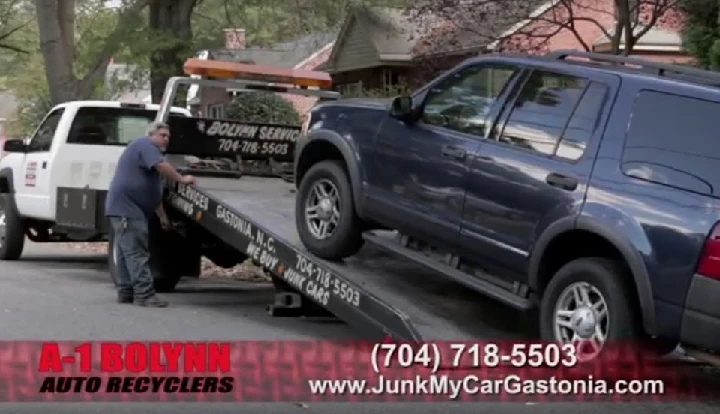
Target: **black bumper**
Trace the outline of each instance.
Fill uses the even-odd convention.
[[[713,351],[720,351],[720,281],[698,275],[694,275],[686,300],[682,318],[681,343]]]

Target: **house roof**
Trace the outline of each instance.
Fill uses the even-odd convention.
[[[547,4],[549,0],[508,0],[504,2],[488,2],[480,7],[477,3],[468,4],[468,13],[460,9],[450,15],[427,12],[418,13],[410,9],[379,7],[366,7],[357,9],[347,17],[339,33],[330,61],[334,60],[338,52],[343,46],[344,37],[353,22],[360,22],[363,26],[377,52],[379,59],[389,61],[406,61],[417,55],[424,54],[428,55],[479,51],[484,49],[497,38],[499,33],[505,32],[543,5]],[[508,7],[508,3],[513,3],[514,7]]]
[[[325,46],[334,41],[337,35],[337,30],[333,30],[326,32],[309,34],[291,41],[276,44],[271,48],[224,49],[218,49],[209,51],[211,59],[253,64],[257,64],[289,68],[294,67]]]

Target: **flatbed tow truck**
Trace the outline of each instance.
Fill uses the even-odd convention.
[[[435,274],[432,270],[397,258],[368,242],[361,253],[341,264],[324,261],[306,252],[297,234],[294,217],[294,186],[282,179],[245,177],[239,179],[200,177],[194,186],[170,182],[166,200],[171,219],[179,224],[181,231],[194,233],[191,238],[216,238],[236,252],[237,262],[248,256],[272,278],[274,289],[274,302],[267,306],[271,315],[281,317],[305,317],[334,315],[369,337],[413,341],[432,339],[524,338],[530,335],[522,317],[502,318],[509,310]],[[338,93],[321,89],[331,86],[330,78],[326,73],[301,71],[189,59],[184,68],[187,75],[199,75],[215,79],[176,77],[169,80],[155,121],[168,122],[171,105],[180,86],[196,84],[202,87],[220,87],[238,90],[263,90],[333,99],[340,98]],[[196,120],[197,128],[205,132],[215,130],[217,134],[188,134],[189,124],[181,131],[170,121],[172,138],[167,154],[191,154],[197,156],[227,156],[230,151],[247,158],[254,152],[246,150],[254,145],[262,146],[264,141],[253,138],[238,138],[247,125],[232,126],[232,121]],[[495,315],[492,321],[479,321],[479,315]]]

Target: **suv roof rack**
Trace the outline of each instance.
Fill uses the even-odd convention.
[[[574,50],[559,50],[547,54],[546,57],[552,59],[563,60],[574,57],[579,58],[585,58],[589,60],[600,62],[618,64],[626,66],[629,65],[637,66],[641,69],[664,77],[670,74],[675,74],[709,82],[720,85],[720,73],[672,64],[649,61],[644,59],[600,53],[586,52]]]

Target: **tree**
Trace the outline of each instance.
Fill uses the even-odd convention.
[[[91,98],[99,82],[103,79],[110,61],[121,45],[125,34],[139,27],[142,23],[141,13],[151,0],[124,1],[121,7],[112,11],[107,10],[103,1],[83,1],[79,3],[74,0],[35,0],[35,6],[39,31],[40,47],[42,53],[51,102],[55,104],[67,101]],[[83,6],[94,7],[98,13],[116,13],[116,21],[102,41],[93,44],[99,46],[90,52],[94,55],[83,69],[77,66],[78,48],[76,26],[77,11]]]
[[[23,8],[25,5],[22,0],[0,0],[0,49],[27,54],[28,52],[19,42],[15,42],[14,38],[17,33],[27,27],[32,20],[27,14],[23,15]]]
[[[289,125],[301,125],[301,119],[291,102],[276,93],[256,91],[250,92],[243,92],[235,97],[228,107],[227,112],[228,118],[235,119],[247,122],[270,123]]]
[[[579,28],[580,24],[595,29],[611,40],[609,53],[629,55],[638,41],[670,11],[676,8],[678,0],[607,0],[603,1],[581,0],[557,0],[555,5],[541,13],[535,13],[546,1],[512,0],[418,0],[411,7],[410,13],[413,19],[430,21],[435,27],[433,34],[429,29],[426,34],[452,41],[470,34],[489,43],[496,42],[498,51],[509,50],[542,50],[552,38],[564,32],[571,33],[583,49],[590,51],[592,47]],[[442,44],[427,49],[428,54],[437,53],[454,45]],[[503,34],[512,22],[526,22],[510,34]]]
[[[157,103],[161,100],[168,77],[176,75],[182,75],[182,67],[185,59],[195,52],[192,48],[193,44],[191,21],[192,14],[200,0],[152,0],[150,4],[149,23],[149,29],[156,40],[161,42],[158,48],[151,54],[150,61],[151,76],[150,81],[152,100]]]
[[[686,19],[683,31],[683,46],[691,55],[695,57],[698,64],[703,67],[715,70],[720,70],[720,1],[716,0],[680,0],[680,7],[684,14]]]

